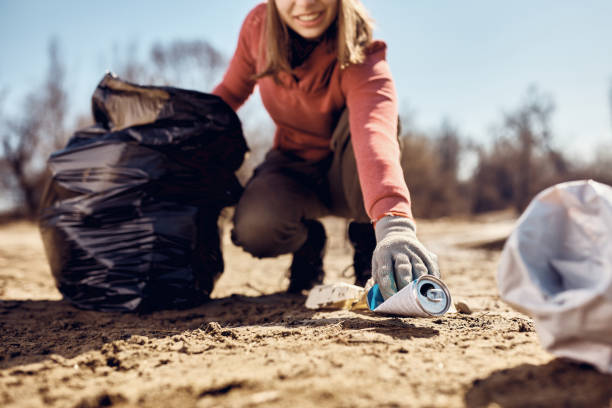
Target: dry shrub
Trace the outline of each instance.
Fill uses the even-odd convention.
[[[466,190],[466,186],[457,180],[457,171],[461,149],[458,138],[451,140],[445,134],[433,140],[422,134],[412,132],[408,132],[400,138],[402,149],[401,162],[406,182],[411,194],[413,212],[416,217],[427,218],[432,218],[467,212],[469,208],[469,196]],[[449,143],[456,147],[449,152]]]
[[[479,162],[471,181],[472,187],[472,212],[477,213],[514,207],[515,211],[522,212],[537,193],[547,187],[572,178],[569,162],[565,159],[562,153],[554,148],[552,142],[553,136],[550,129],[550,120],[555,107],[550,97],[537,91],[536,87],[530,87],[524,100],[518,108],[504,115],[503,120],[497,131],[497,136],[490,150],[479,148]]]

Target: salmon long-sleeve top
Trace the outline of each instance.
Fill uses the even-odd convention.
[[[248,15],[242,25],[236,50],[222,81],[213,91],[235,110],[243,104],[257,85],[264,105],[277,127],[272,148],[289,152],[307,160],[320,160],[330,154],[330,139],[340,114],[347,107],[349,112],[349,125],[366,212],[374,222],[386,214],[412,217],[409,192],[404,179],[399,158],[400,154],[397,136],[397,97],[389,67],[385,59],[386,47],[385,42],[375,41],[367,48],[365,61],[361,64],[353,64],[341,70],[335,52],[323,40],[312,52],[301,65],[288,72],[280,72],[277,82],[269,76],[254,80],[253,76],[265,67],[265,47],[260,47],[260,42],[265,40],[266,4],[262,3],[255,7]]]

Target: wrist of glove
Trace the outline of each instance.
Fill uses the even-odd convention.
[[[375,232],[377,244],[372,257],[372,276],[378,285],[385,300],[420,276],[428,274],[440,277],[437,261],[437,256],[426,249],[416,236],[416,225],[411,219],[399,216],[385,216],[376,223]]]

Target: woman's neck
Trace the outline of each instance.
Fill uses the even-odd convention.
[[[315,39],[306,39],[298,34],[290,28],[288,28],[289,34],[289,61],[292,69],[297,67],[303,64],[317,46],[322,42],[326,35],[325,34]]]

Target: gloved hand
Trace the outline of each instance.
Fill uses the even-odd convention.
[[[379,285],[381,293],[385,300],[422,275],[428,274],[440,277],[437,261],[437,256],[426,249],[416,236],[416,225],[410,218],[398,216],[385,216],[375,224],[375,232],[377,244],[372,257],[372,276]]]

